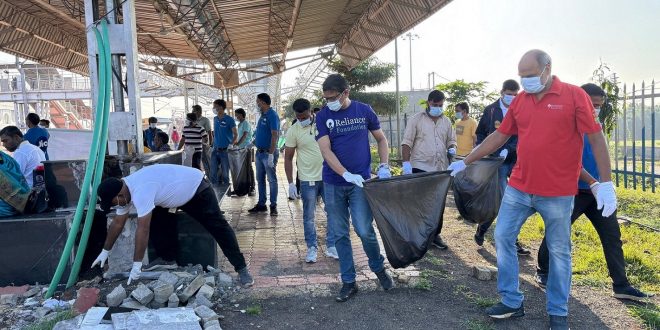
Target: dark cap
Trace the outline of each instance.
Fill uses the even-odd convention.
[[[112,206],[112,200],[118,195],[121,190],[123,186],[123,180],[116,178],[112,177],[103,181],[98,187],[97,191],[98,195],[98,199],[102,210],[108,212]]]

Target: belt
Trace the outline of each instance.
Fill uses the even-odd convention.
[[[221,151],[225,151],[229,149],[227,147],[223,148],[217,147],[214,149]]]
[[[270,150],[268,149],[259,149],[258,147],[257,152],[258,153],[269,153]]]

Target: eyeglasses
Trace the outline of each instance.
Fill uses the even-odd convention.
[[[344,93],[343,91],[335,96],[331,97],[323,97],[325,103],[326,102],[333,102],[339,99]]]

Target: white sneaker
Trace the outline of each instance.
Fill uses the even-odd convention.
[[[315,263],[317,260],[317,247],[309,247],[307,253],[307,255],[305,261],[308,263]]]
[[[334,247],[328,247],[326,250],[326,256],[334,258],[336,260],[340,259],[339,258],[336,248],[336,247],[332,246]]]

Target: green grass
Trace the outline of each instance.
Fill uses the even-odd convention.
[[[660,309],[657,305],[649,304],[647,305],[628,305],[629,312],[634,316],[642,320],[645,326],[649,329],[660,329]]]
[[[37,323],[31,325],[23,329],[25,330],[48,330],[53,329],[56,323],[60,321],[67,320],[72,318],[76,316],[73,310],[67,310],[65,311],[57,312],[55,317],[51,319]]]
[[[469,320],[463,323],[463,325],[465,329],[470,330],[494,330],[495,328],[490,324],[483,321],[477,320]]]
[[[262,307],[259,305],[251,305],[253,306],[249,306],[246,310],[246,313],[249,315],[256,316],[260,315],[262,312]]]
[[[419,290],[430,291],[433,287],[433,286],[430,280],[427,278],[423,276],[420,276],[414,286],[414,288]]]
[[[646,224],[656,228],[660,228],[660,187],[658,187],[658,192],[655,194],[649,191],[644,192],[640,189],[636,190],[628,189],[622,187],[617,189],[617,194],[619,205],[618,214],[630,217],[635,221]]]

